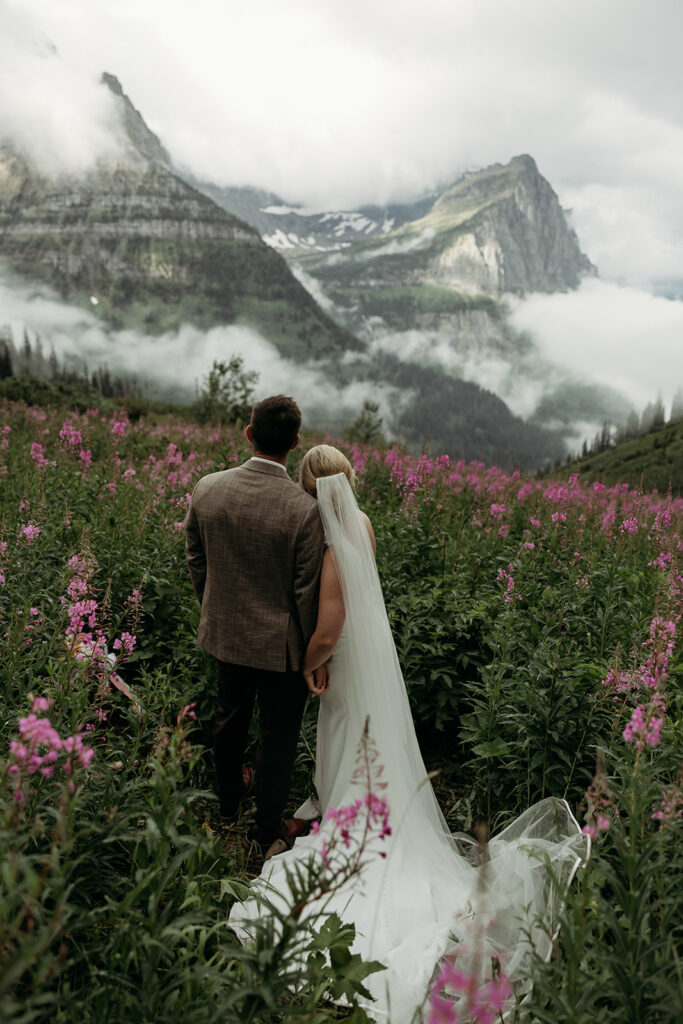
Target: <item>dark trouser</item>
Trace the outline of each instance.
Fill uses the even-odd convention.
[[[255,700],[258,699],[260,740],[256,758],[256,824],[259,840],[266,842],[277,836],[283,811],[287,800],[299,733],[308,690],[302,675],[299,671],[273,672],[218,661],[219,701],[214,722],[213,734],[216,770],[216,786],[222,814],[228,816],[236,813],[244,789],[241,769]]]

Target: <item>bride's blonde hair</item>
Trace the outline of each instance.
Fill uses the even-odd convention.
[[[321,477],[330,476],[340,473],[345,474],[353,490],[355,490],[357,479],[356,474],[350,462],[340,450],[330,445],[322,444],[312,448],[305,454],[300,467],[299,482],[302,488],[312,495],[316,497],[316,480]]]

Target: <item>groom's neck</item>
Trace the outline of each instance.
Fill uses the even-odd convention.
[[[252,453],[253,456],[269,461],[282,466],[286,469],[289,452],[280,457],[263,453],[254,447]]]

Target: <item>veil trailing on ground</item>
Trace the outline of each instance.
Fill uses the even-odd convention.
[[[492,975],[492,961],[498,961],[519,994],[528,987],[531,953],[549,957],[560,896],[586,853],[586,841],[565,801],[548,798],[531,807],[483,847],[466,835],[451,834],[437,802],[417,743],[409,702],[388,619],[367,527],[346,476],[342,474],[317,479],[318,504],[327,542],[339,577],[346,613],[344,629],[330,666],[330,691],[322,698],[318,730],[316,777],[322,812],[350,803],[359,796],[354,776],[358,743],[369,715],[369,730],[378,759],[393,832],[386,846],[386,859],[374,858],[364,868],[361,887],[339,893],[338,904],[330,907],[356,926],[355,952],[386,965],[387,971],[373,975],[365,982],[376,1001],[365,1008],[372,1018],[399,1024],[413,1022],[440,962],[454,956],[483,982]],[[324,837],[325,824],[319,833],[297,841],[293,849],[266,864],[259,883],[287,898],[287,869],[300,858],[308,858]],[[248,919],[257,913],[255,899],[234,907],[230,917],[242,937],[248,936]]]

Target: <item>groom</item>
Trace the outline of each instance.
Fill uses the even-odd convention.
[[[301,413],[293,399],[278,394],[254,405],[246,435],[253,448],[253,457],[242,466],[203,477],[195,487],[186,521],[186,555],[191,580],[202,608],[197,642],[218,660],[219,697],[213,733],[217,788],[223,820],[235,819],[241,802],[253,786],[254,774],[242,762],[255,701],[259,707],[260,742],[256,762],[256,824],[248,836],[265,849],[282,835],[282,815],[287,798],[307,691],[320,692],[316,679],[305,681],[301,671],[305,649],[316,625],[320,571],[324,550],[323,530],[315,499],[294,484],[285,471],[288,455],[298,444]]]

